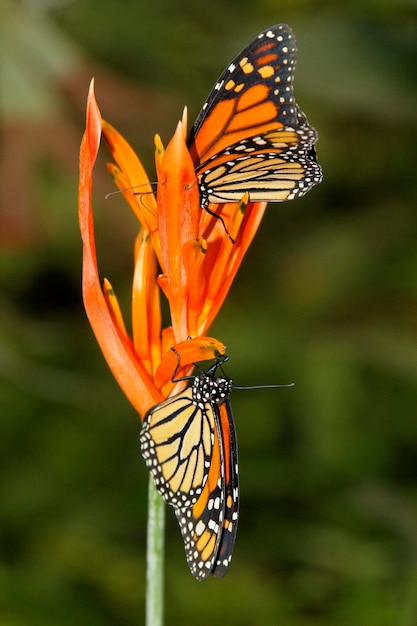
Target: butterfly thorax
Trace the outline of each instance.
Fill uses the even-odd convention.
[[[230,379],[221,377],[215,378],[208,375],[204,375],[200,376],[197,376],[194,381],[192,387],[193,399],[196,404],[210,402],[219,405],[221,404],[229,397],[233,387],[233,381]]]

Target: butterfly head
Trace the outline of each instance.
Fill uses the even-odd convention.
[[[203,374],[205,375],[196,376],[193,383],[193,396],[196,402],[207,402],[219,405],[229,398],[233,387],[233,382],[231,379],[224,377],[214,377],[209,374]]]

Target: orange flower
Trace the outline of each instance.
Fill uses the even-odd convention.
[[[83,244],[83,298],[88,318],[103,353],[115,377],[128,399],[143,417],[148,409],[172,393],[175,386],[172,377],[178,363],[172,345],[180,356],[182,368],[203,360],[217,358],[225,353],[226,348],[221,342],[206,335],[226,296],[246,251],[250,244],[264,213],[266,203],[249,203],[245,197],[241,202],[209,206],[210,211],[222,216],[223,222],[201,207],[199,189],[192,159],[186,145],[186,116],[179,124],[165,151],[158,136],[155,141],[156,149],[157,193],[155,197],[153,188],[138,158],[130,146],[110,124],[102,120],[94,95],[92,83],[88,97],[86,130],[82,141],[80,155],[79,218]],[[116,164],[107,167],[140,222],[134,253],[134,271],[132,293],[132,336],[127,332],[115,293],[108,279],[101,287],[96,256],[92,203],[92,175],[102,133]],[[172,326],[161,329],[160,292],[168,299]],[[234,242],[227,235],[224,224]]]

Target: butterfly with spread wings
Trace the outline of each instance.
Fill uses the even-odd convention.
[[[250,201],[268,201],[279,202],[300,197],[322,179],[321,167],[317,164],[314,146],[318,138],[315,129],[309,125],[307,118],[296,103],[293,90],[293,82],[296,59],[296,42],[292,30],[286,24],[278,24],[263,31],[245,48],[237,56],[221,75],[209,95],[191,131],[188,144],[199,182],[202,206],[210,212],[209,203],[219,204],[240,201],[243,195],[248,191]]]
[[[204,580],[211,573],[218,578],[225,575],[231,560],[237,529],[239,497],[236,432],[229,398],[233,384],[229,378],[216,376],[216,371],[225,359],[218,361],[206,373],[186,378],[193,378],[192,386],[160,403],[149,410],[145,417],[140,435],[142,453],[157,488],[166,502],[174,507],[184,541],[187,561],[191,572],[197,580]]]

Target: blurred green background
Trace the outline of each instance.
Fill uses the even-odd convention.
[[[269,207],[260,230],[211,333],[229,347],[228,373],[239,385],[295,382],[292,389],[234,392],[232,397],[239,442],[241,487],[240,527],[232,565],[226,579],[196,583],[188,571],[174,513],[167,510],[166,624],[294,626],[415,626],[417,622],[417,235],[416,147],[417,143],[417,7],[412,1],[354,0],[348,4],[325,1],[223,0],[25,1],[0,0],[1,89],[0,326],[1,503],[0,626],[131,626],[144,623],[145,550],[147,474],[138,446],[138,418],[111,377],[86,320],[80,297],[81,248],[76,209],[78,147],[83,130],[85,101],[90,77],[95,75],[97,96],[103,115],[130,140],[153,173],[153,134],[158,131],[167,143],[186,103],[192,122],[219,73],[251,38],[270,24],[286,21],[295,30],[299,50],[295,86],[297,101],[319,133],[318,159],[324,170],[324,182],[299,201]],[[95,204],[101,268],[128,308],[135,221],[120,197],[103,198],[114,187],[104,168],[105,155],[97,168]]]

